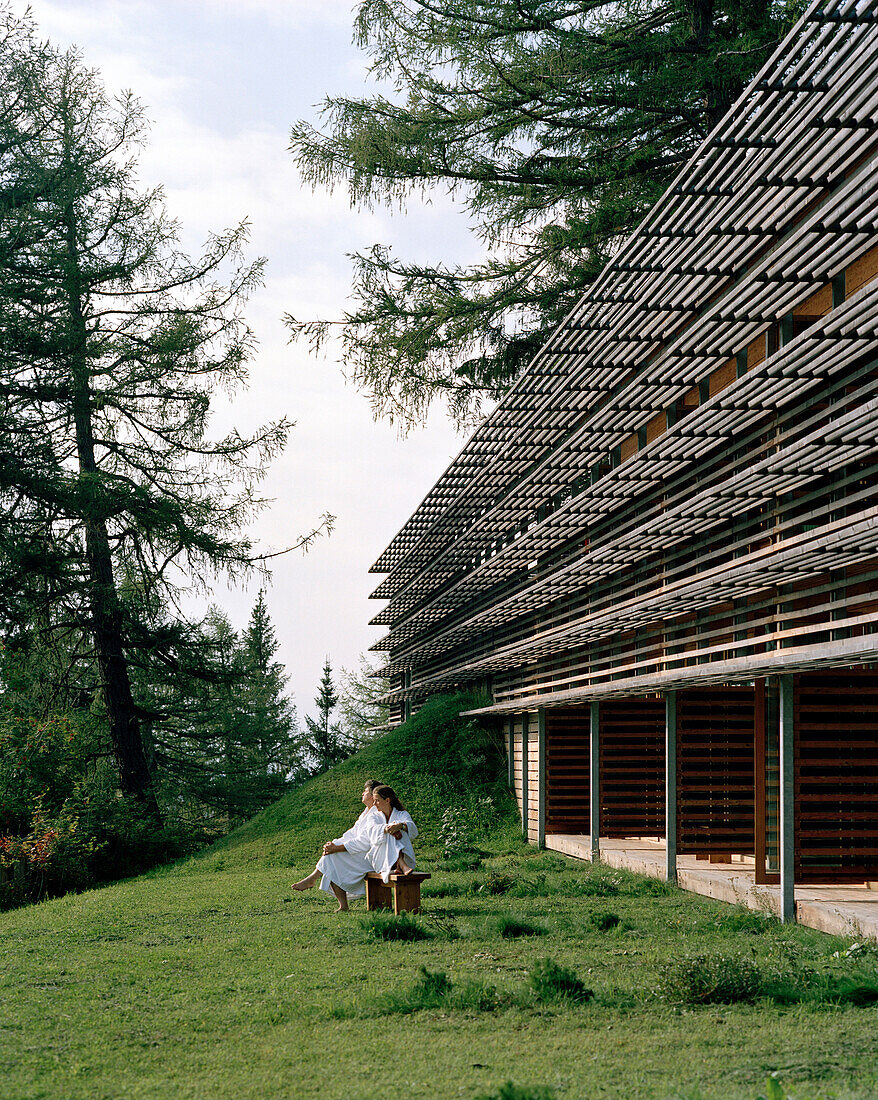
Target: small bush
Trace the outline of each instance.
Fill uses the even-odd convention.
[[[550,883],[545,873],[539,873],[530,878],[521,878],[516,881],[510,891],[511,896],[526,898],[546,897],[562,893],[570,893],[563,887],[559,887],[557,883]]]
[[[496,921],[495,926],[498,935],[505,939],[513,939],[521,937],[529,937],[546,935],[548,930],[543,927],[510,917],[502,917]]]
[[[536,963],[532,968],[528,976],[528,983],[537,1000],[541,1002],[566,1001],[576,1003],[584,1003],[594,997],[593,991],[587,988],[574,971],[563,967],[549,957]]]
[[[621,893],[619,880],[614,876],[598,873],[592,873],[583,877],[571,885],[571,893],[579,896],[592,897],[610,897],[617,896]]]
[[[842,976],[814,971],[807,971],[789,975],[782,975],[764,984],[762,993],[776,1003],[784,1005],[805,1004],[814,1007],[847,1005],[857,1007],[868,1007],[878,1003],[878,977],[872,972]]]
[[[698,954],[667,965],[660,971],[660,991],[667,1001],[691,1005],[723,1003],[750,1003],[760,994],[763,984],[762,976],[756,966],[747,959],[735,956]]]
[[[430,971],[422,965],[417,981],[408,989],[400,993],[388,993],[371,1010],[382,1015],[393,1013],[408,1014],[418,1011],[442,1008],[446,1010],[490,1012],[500,1007],[501,1000],[495,988],[478,981],[470,981],[455,985],[444,971]]]
[[[423,914],[423,918],[428,924],[433,935],[444,940],[451,941],[458,939],[460,935],[453,914],[436,910],[431,910],[430,912]]]
[[[515,878],[498,871],[490,871],[484,882],[478,887],[479,891],[493,895],[503,895],[509,893],[516,884]]]
[[[457,860],[473,850],[475,833],[472,824],[469,812],[465,807],[457,807],[447,806],[443,812],[439,826],[437,839],[442,848],[443,858],[447,860]]]
[[[555,1093],[550,1088],[518,1087],[511,1082],[507,1082],[496,1091],[489,1094],[479,1094],[474,1100],[554,1100]]]
[[[606,932],[614,930],[622,930],[624,927],[624,923],[619,915],[613,912],[607,911],[590,913],[589,918],[589,922],[592,927],[598,931],[602,932]]]
[[[360,919],[359,924],[368,937],[378,940],[389,941],[418,941],[430,938],[430,934],[411,916],[406,911],[397,915],[389,912],[377,911],[368,914]]]

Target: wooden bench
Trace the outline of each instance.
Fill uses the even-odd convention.
[[[422,881],[430,878],[431,874],[414,871],[407,875],[396,873],[391,874],[389,883],[385,884],[380,875],[374,871],[366,874],[366,910],[372,910],[392,908],[395,914],[403,912],[419,912],[421,905],[420,889]]]

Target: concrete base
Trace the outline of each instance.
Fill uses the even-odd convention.
[[[840,885],[795,887],[796,918],[799,923],[831,934],[878,940],[878,892],[865,886]],[[718,865],[705,863],[692,856],[680,856],[677,861],[678,881],[680,888],[722,901],[780,915],[780,887],[775,885],[755,885],[755,873],[745,862]],[[600,840],[600,857],[602,862],[640,874],[663,879],[665,875],[665,844],[660,840],[637,838]],[[546,848],[584,860],[591,859],[591,841],[589,836],[554,834],[545,837]]]

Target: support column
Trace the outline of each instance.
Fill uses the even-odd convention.
[[[522,715],[522,755],[521,772],[522,794],[522,826],[524,839],[528,841],[528,786],[529,782],[528,769],[529,741],[529,714],[526,710]]]
[[[540,849],[545,849],[546,801],[546,779],[545,708],[539,708],[537,713],[538,745],[538,787],[537,842]]]
[[[794,833],[795,829],[794,782],[794,678],[791,673],[779,677],[780,698],[779,702],[780,722],[779,752],[780,790],[780,835],[779,840],[780,864],[781,919],[785,922],[795,922],[794,871]]]
[[[675,691],[670,691],[665,694],[666,712],[665,760],[665,826],[666,848],[666,880],[674,884],[677,880],[677,696]]]
[[[508,721],[507,736],[508,770],[508,782],[510,789],[514,791],[514,734],[515,720],[514,716],[510,716]]]
[[[591,856],[592,862],[598,862],[600,858],[600,781],[599,702],[593,702],[590,706],[589,739],[589,811]]]

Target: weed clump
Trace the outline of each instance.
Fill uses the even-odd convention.
[[[507,1082],[496,1091],[488,1094],[479,1094],[474,1100],[554,1100],[555,1094],[550,1088],[518,1087],[511,1082]]]
[[[496,989],[482,982],[472,981],[455,984],[444,971],[431,971],[421,965],[419,976],[415,983],[408,989],[398,993],[388,993],[377,1005],[378,1014],[400,1013],[404,1014],[433,1009],[488,1012],[494,1011],[500,1006],[500,998]]]
[[[478,887],[479,891],[493,895],[503,895],[509,893],[515,885],[516,881],[512,876],[504,874],[501,872],[491,870],[484,882]]]
[[[763,991],[764,995],[776,1003],[783,1005],[802,1004],[817,1008],[827,1006],[841,1006],[868,1007],[878,1003],[878,977],[873,973],[846,975],[836,975],[814,971],[789,975],[782,975],[766,983]]]
[[[419,924],[415,918],[404,912],[397,915],[387,912],[377,911],[362,917],[359,922],[360,926],[369,938],[386,941],[418,941],[430,938],[430,934]]]
[[[505,939],[513,939],[521,937],[529,937],[547,935],[547,928],[511,917],[502,917],[497,920],[495,927],[498,935]]]
[[[760,935],[780,928],[780,920],[774,915],[754,910],[738,909],[718,916],[714,922],[716,928],[724,932],[739,932],[754,935]]]
[[[618,896],[621,892],[620,883],[616,876],[598,872],[586,875],[572,885],[571,893],[584,897],[611,897]]]
[[[585,986],[573,970],[561,966],[549,957],[537,962],[532,968],[528,977],[528,983],[538,1002],[546,1003],[564,1001],[575,1003],[584,1003],[592,999],[594,995],[593,991]]]
[[[759,970],[751,961],[737,956],[697,954],[666,965],[660,972],[660,992],[668,1002],[690,1005],[745,1003],[752,1002],[761,993],[764,983]]]
[[[624,923],[619,915],[610,911],[599,911],[589,914],[589,924],[596,930],[600,932],[606,932],[616,930],[622,930],[624,927]]]
[[[441,865],[441,870],[446,873],[451,872],[471,872],[478,871],[482,865],[482,856],[478,853],[474,852],[472,853],[449,856],[444,856]]]

